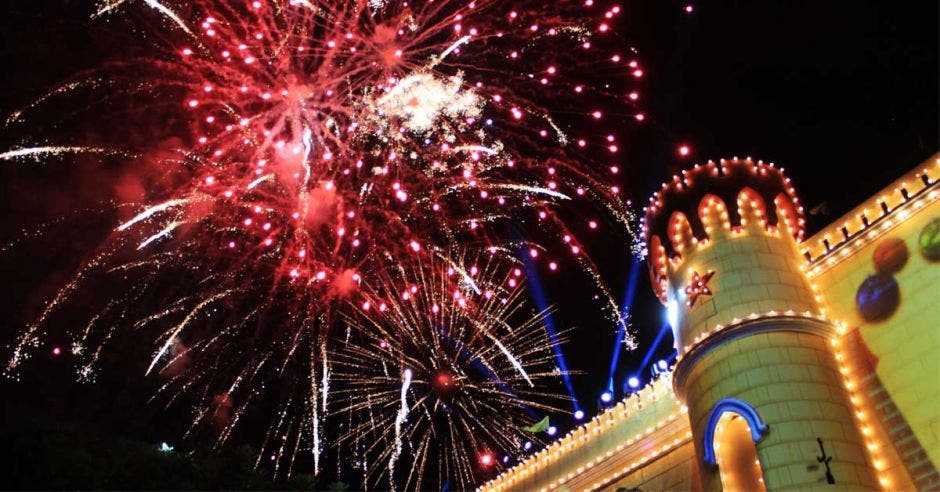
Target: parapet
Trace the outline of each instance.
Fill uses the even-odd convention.
[[[799,244],[805,237],[805,220],[802,206],[789,179],[780,168],[771,163],[734,158],[729,160],[711,161],[684,171],[667,182],[650,199],[645,209],[640,233],[647,246],[649,268],[654,289],[661,301],[665,304],[669,271],[677,269],[691,252],[717,238],[765,231],[775,235],[783,229]]]

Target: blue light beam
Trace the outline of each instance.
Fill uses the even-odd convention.
[[[639,275],[643,262],[635,257],[631,263],[628,280],[622,307],[621,321],[618,326],[610,364],[608,384],[607,391],[612,393],[614,386],[613,382],[623,345],[626,328],[625,321],[628,317],[634,301]]]
[[[671,327],[668,322],[664,322],[649,349],[646,353],[642,362],[638,369],[638,373],[642,372],[647,366],[662,340],[667,332],[672,332]]]
[[[557,365],[562,374],[563,381],[573,403],[573,407],[576,414],[582,410],[576,396],[572,383],[568,374],[567,364],[558,339],[558,333],[554,325],[553,318],[548,312],[544,319],[544,325],[551,343]],[[550,307],[536,267],[527,250],[522,250],[519,255],[525,267],[526,276],[529,286],[528,290],[539,312],[544,312]]]

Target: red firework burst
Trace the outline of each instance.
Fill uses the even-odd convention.
[[[572,264],[594,278],[613,319],[619,315],[579,237],[609,227],[629,231],[632,215],[619,197],[616,126],[643,115],[628,108],[636,99],[643,66],[612,29],[622,9],[615,3],[518,1],[283,0],[245,1],[202,0],[198,2],[103,0],[95,16],[114,15],[122,8],[163,24],[153,56],[109,64],[102,74],[71,80],[37,102],[88,86],[106,90],[110,99],[148,97],[154,114],[184,114],[189,121],[177,147],[130,149],[155,158],[149,165],[162,175],[137,210],[50,303],[22,335],[8,368],[15,369],[31,346],[37,345],[48,317],[99,272],[124,272],[132,285],[106,303],[77,336],[72,352],[88,359],[79,370],[87,378],[104,345],[129,319],[117,306],[136,305],[133,327],[159,327],[148,370],[163,373],[170,402],[184,392],[197,394],[194,425],[216,419],[216,401],[227,401],[221,440],[227,439],[246,408],[259,397],[258,387],[285,386],[282,410],[268,437],[296,431],[296,450],[309,449],[317,463],[321,451],[319,427],[328,401],[330,368],[326,353],[341,319],[400,302],[403,293],[381,291],[390,274],[443,260],[469,279],[475,267],[448,259],[455,248],[483,256],[505,273],[503,289],[521,286],[514,259],[521,250],[551,271]],[[52,153],[129,151],[116,147],[25,146],[0,154],[0,159],[36,158]],[[284,414],[300,406],[311,421],[283,430]],[[487,293],[471,289],[452,302],[479,302]],[[223,303],[222,315],[209,320],[207,313]],[[23,118],[22,110],[6,120],[9,125]]]

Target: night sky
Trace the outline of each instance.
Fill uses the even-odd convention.
[[[740,155],[773,162],[786,169],[808,209],[819,211],[808,217],[810,233],[818,230],[940,149],[940,58],[937,2],[745,0],[695,3],[692,14],[685,11],[686,2],[647,0],[624,2],[626,34],[646,63],[642,104],[648,121],[628,131],[623,167],[633,202],[644,202],[666,177],[697,162]],[[4,115],[69,75],[96,65],[102,29],[88,30],[87,1],[5,0],[0,46],[3,71],[0,94],[0,113]],[[145,404],[147,394],[134,384],[141,375],[118,371],[91,388],[77,385],[58,359],[42,355],[21,384],[1,381],[0,425],[14,427],[24,419],[65,419],[121,435],[152,441],[174,439],[155,424],[167,418]],[[554,321],[561,328],[573,327],[565,351],[570,368],[583,373],[573,378],[578,397],[590,416],[606,384],[616,330],[599,316],[595,301],[575,281],[545,282],[548,297],[559,307]],[[68,191],[74,179],[93,187],[87,178],[70,175],[65,163],[51,169],[42,165],[2,163],[0,182],[0,243],[24,227],[87,205],[92,193]],[[48,251],[44,241],[27,253],[0,258],[4,279],[0,324],[4,344],[28,320],[55,281],[67,277],[70,254],[89,248],[88,239],[77,234],[63,247]],[[619,390],[625,377],[635,372],[664,319],[662,309],[651,293],[645,265],[641,266],[631,321],[641,348],[622,354],[614,386]],[[595,246],[592,251],[615,295],[622,299],[631,263],[629,249],[617,244]],[[672,343],[671,334],[666,336],[652,360],[668,356]],[[0,149],[11,147],[17,136],[0,133]],[[691,146],[691,156],[683,158],[676,151],[681,143]]]

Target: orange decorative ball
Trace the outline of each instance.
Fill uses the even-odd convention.
[[[901,270],[908,260],[909,256],[908,248],[903,240],[899,238],[887,238],[879,243],[873,254],[873,260],[876,271],[881,274],[893,274]]]

